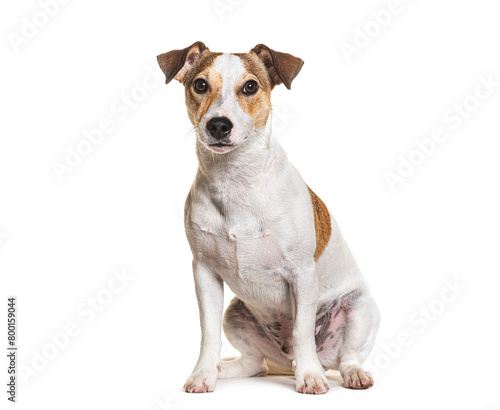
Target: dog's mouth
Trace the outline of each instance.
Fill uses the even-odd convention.
[[[205,147],[211,151],[216,153],[223,154],[224,154],[231,151],[238,145],[230,142],[223,143],[225,142],[216,142],[218,143],[205,144]]]

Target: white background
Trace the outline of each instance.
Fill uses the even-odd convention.
[[[482,78],[500,81],[498,1],[402,0],[390,22],[378,30],[373,12],[387,11],[389,1],[279,1],[221,0],[229,8],[217,10],[212,1],[69,1],[44,22],[37,0],[2,2],[0,17],[3,40],[1,44],[0,236],[0,317],[7,319],[7,295],[18,297],[18,364],[33,369],[33,360],[44,351],[52,357],[18,383],[17,409],[130,409],[134,410],[216,408],[220,409],[295,408],[311,405],[327,408],[498,409],[498,318],[500,202],[499,190],[500,86],[475,107],[474,93]],[[214,51],[246,52],[259,43],[300,57],[306,62],[290,92],[280,85],[273,93],[274,110],[286,114],[276,123],[277,137],[308,184],[332,210],[373,291],[383,317],[376,348],[369,360],[377,369],[374,389],[357,392],[340,387],[338,375],[332,372],[330,393],[313,397],[295,394],[293,379],[275,377],[219,381],[214,394],[189,395],[180,390],[199,356],[199,322],[191,270],[191,254],[183,231],[182,206],[196,171],[195,138],[185,111],[183,87],[178,82],[149,81],[150,91],[141,94],[142,81],[156,68],[156,54],[185,47],[200,39]],[[107,117],[115,126],[81,163],[59,181],[53,169],[54,162],[64,163],[67,151],[86,139],[82,132],[95,128]],[[398,164],[439,126],[449,135],[392,192],[383,173],[397,172]],[[114,267],[134,277],[94,318],[78,313],[91,297],[105,295]],[[475,108],[458,128],[445,121],[442,115],[466,99]],[[352,42],[368,26],[372,34],[349,62],[340,45]],[[11,40],[35,17],[45,26],[16,48]],[[0,362],[1,408],[6,408],[7,361],[5,349]],[[121,99],[132,94],[141,98],[127,114]],[[65,341],[61,333],[72,322],[81,332]],[[446,290],[446,280],[461,284],[456,296]],[[51,335],[59,335],[63,348],[51,351]],[[401,332],[409,340],[403,347],[395,345]],[[431,306],[431,316],[424,320],[419,309]],[[225,341],[222,357],[236,354]],[[1,344],[6,347],[6,325],[2,326]]]

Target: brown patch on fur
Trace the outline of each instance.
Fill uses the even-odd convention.
[[[235,90],[239,104],[254,120],[254,128],[258,129],[262,127],[266,124],[271,108],[271,102],[270,97],[272,89],[271,80],[268,71],[260,59],[253,53],[233,53],[241,59],[247,73],[240,83],[237,84]],[[250,80],[256,80],[259,86],[259,90],[253,95],[245,95],[242,91],[244,84]]]
[[[223,54],[219,52],[212,52],[208,50],[205,50],[194,64],[185,77],[183,81],[184,85],[190,84],[200,73],[208,68],[214,64],[214,60],[219,56]]]
[[[216,58],[222,54],[208,51],[205,51],[195,63],[184,79],[183,83],[185,86],[185,100],[189,118],[194,126],[198,125],[202,118],[213,103],[219,98],[222,87],[222,78],[215,70],[211,69]],[[193,89],[193,81],[199,78],[203,78],[209,83],[209,90],[204,94],[197,94]]]
[[[167,84],[174,78],[181,82],[182,82],[183,78],[189,67],[200,55],[205,50],[209,51],[205,44],[199,41],[186,48],[179,50],[173,50],[157,56],[157,59],[160,66],[166,77],[166,82]]]
[[[326,206],[320,198],[308,187],[313,207],[314,219],[316,235],[316,247],[314,255],[314,259],[316,260],[320,257],[327,245],[330,239],[331,233],[331,220],[329,212]]]
[[[261,86],[266,92],[270,93],[272,88],[271,81],[269,74],[265,66],[261,60],[253,53],[232,53],[241,59],[244,66],[247,72],[251,73],[256,76],[259,80]]]
[[[287,53],[284,53],[273,50],[263,44],[259,44],[252,49],[251,51],[261,59],[269,74],[273,86],[283,83],[290,90],[292,81],[299,73],[304,63],[301,59]]]

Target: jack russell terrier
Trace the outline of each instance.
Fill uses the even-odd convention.
[[[200,41],[188,47],[158,55],[158,61],[168,83],[174,78],[184,85],[188,116],[196,131],[196,148],[200,166],[185,205],[185,229],[193,255],[193,271],[202,332],[200,356],[183,389],[188,392],[212,392],[218,378],[245,377],[294,371],[297,392],[312,394],[326,393],[330,387],[324,370],[339,370],[347,388],[368,389],[374,382],[370,374],[362,369],[362,364],[372,349],[380,321],[379,312],[368,287],[332,216],[322,201],[305,183],[278,142],[271,135],[271,90],[281,82],[288,88],[301,69],[304,61],[289,54],[277,52],[260,43],[248,53],[213,53]],[[241,352],[241,357],[231,360],[220,360],[222,325],[229,342]],[[236,295],[223,315],[223,285],[224,281]]]

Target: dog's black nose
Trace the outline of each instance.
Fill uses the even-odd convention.
[[[233,126],[232,122],[226,117],[216,117],[207,122],[207,129],[210,135],[217,140],[221,140],[229,135]]]

